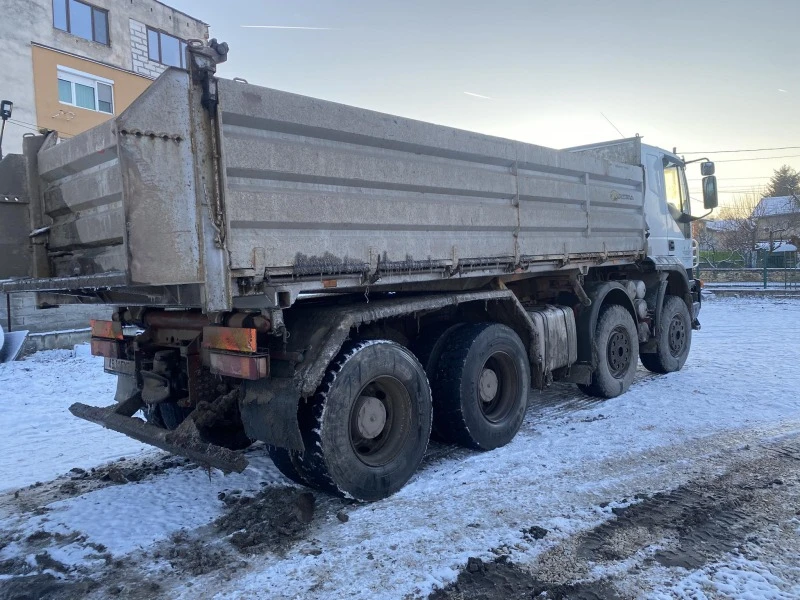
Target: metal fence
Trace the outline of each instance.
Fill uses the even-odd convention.
[[[793,290],[800,291],[800,268],[709,268],[702,265],[697,271],[697,275],[704,283],[704,287],[711,290],[720,289],[732,290],[739,289]]]

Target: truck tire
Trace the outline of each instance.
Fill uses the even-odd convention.
[[[191,409],[179,407],[175,402],[166,402],[153,405],[146,405],[141,409],[148,423],[162,429],[175,430],[191,412]]]
[[[590,384],[578,384],[579,389],[589,396],[604,398],[612,398],[620,395],[627,391],[632,383],[637,369],[639,356],[638,333],[633,318],[622,305],[610,305],[603,309],[598,320],[593,341],[593,353],[597,358],[597,365]]]
[[[332,363],[314,398],[301,404],[298,417],[305,448],[294,463],[300,477],[313,486],[332,493],[362,501],[375,501],[388,497],[403,487],[419,467],[426,450],[431,431],[432,407],[430,387],[423,367],[411,351],[393,341],[372,340],[348,344]]]
[[[526,349],[518,335],[506,325],[492,323],[477,323],[463,326],[449,336],[440,357],[433,386],[434,404],[434,421],[436,429],[447,441],[475,449],[490,450],[503,446],[512,440],[522,424],[527,406],[530,387],[530,368]]]
[[[684,366],[690,351],[692,335],[691,319],[688,308],[683,300],[676,296],[666,296],[660,318],[660,334],[656,344],[656,353],[641,354],[640,359],[644,367],[651,372],[663,374],[678,371]]]
[[[429,382],[435,382],[438,363],[447,340],[452,333],[464,325],[464,323],[448,324],[434,325],[430,330],[422,332],[412,348],[412,350],[423,366],[427,375]],[[437,431],[436,419],[434,419],[431,436],[434,441],[445,441],[445,437],[441,433]],[[436,401],[434,398],[434,405]]]
[[[296,453],[286,449],[270,445],[267,445],[267,451],[276,468],[286,477],[293,482],[302,485],[308,485],[308,482],[303,478],[295,465],[296,461]]]

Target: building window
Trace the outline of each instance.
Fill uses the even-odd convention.
[[[108,11],[98,8],[77,0],[53,0],[53,19],[54,27],[90,41],[94,41],[109,46],[108,23]]]
[[[113,87],[113,81],[88,74],[65,67],[58,66],[58,89],[59,101],[64,104],[109,114],[114,114]]]
[[[156,62],[169,66],[184,68],[186,67],[185,58],[186,42],[176,37],[160,31],[152,29],[148,27],[147,31],[148,35],[148,54],[150,60]]]

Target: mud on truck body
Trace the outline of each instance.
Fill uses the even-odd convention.
[[[105,357],[105,371],[118,375],[117,403],[107,408],[73,404],[75,415],[226,471],[244,469],[247,462],[240,449],[259,439],[280,470],[293,481],[361,500],[378,500],[403,487],[418,467],[431,437],[485,451],[507,444],[520,429],[531,391],[558,381],[574,382],[588,395],[611,399],[630,387],[639,359],[651,371],[665,373],[681,369],[687,357],[702,298],[692,272],[697,256],[688,225],[691,217],[683,160],[634,138],[562,151],[397,117],[215,77],[215,65],[225,59],[226,46],[189,47],[188,70],[169,69],[121,115],[94,129],[58,144],[53,134],[25,139],[30,215],[30,276],[4,283],[3,291],[35,291],[42,305],[95,302],[114,306],[112,320],[92,322],[92,353]],[[705,181],[707,207],[717,202],[713,175]]]

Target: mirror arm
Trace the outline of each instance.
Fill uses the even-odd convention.
[[[684,223],[688,223],[700,220],[705,218],[712,214],[714,209],[712,209],[705,214],[700,216],[694,216],[683,213],[677,222]]]
[[[710,158],[704,157],[702,158],[695,159],[688,161],[684,161],[684,165],[686,165],[702,161],[711,162]]]

